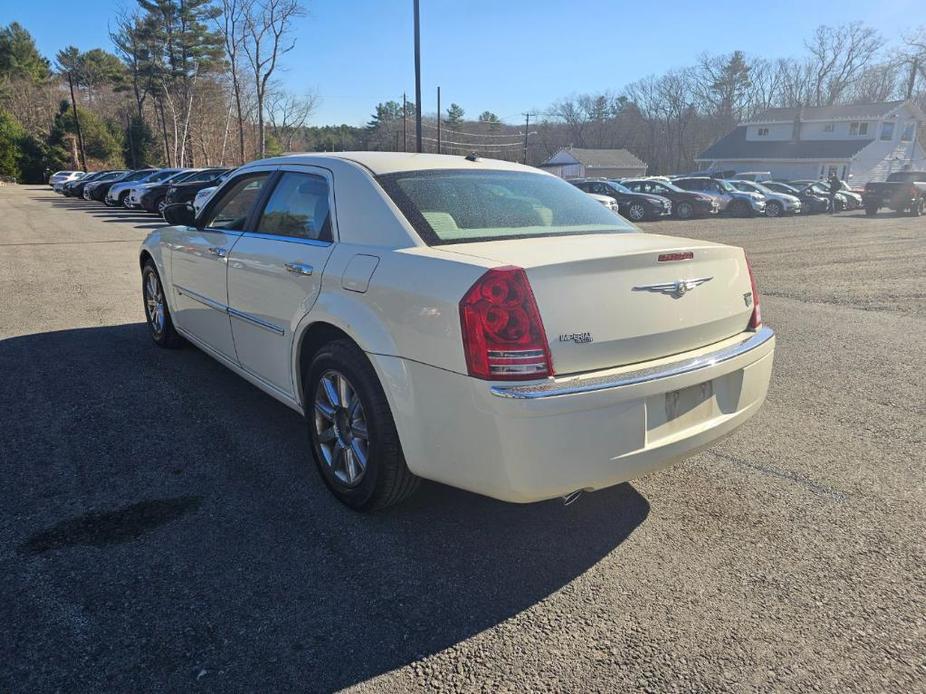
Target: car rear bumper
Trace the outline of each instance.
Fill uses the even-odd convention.
[[[737,428],[759,410],[766,394],[773,364],[774,333],[767,327],[756,333],[746,333],[705,348],[648,363],[528,384],[493,384],[396,357],[370,356],[385,385],[409,467],[417,475],[511,502],[531,502],[563,496],[577,490],[594,490],[620,483],[665,466],[694,453]]]

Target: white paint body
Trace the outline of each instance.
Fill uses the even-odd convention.
[[[377,182],[374,175],[398,171],[442,168],[522,171],[545,176],[530,167],[488,160],[469,162],[456,156],[377,153],[292,155],[252,163],[236,171],[215,194],[244,174],[262,170],[292,170],[325,176],[331,188],[333,243],[177,226],[158,229],[143,242],[142,254],[155,260],[177,331],[233,370],[294,410],[304,412],[300,364],[302,339],[310,327],[323,322],[344,331],[366,353],[386,393],[409,469],[419,476],[509,501],[529,502],[620,483],[689,455],[736,428],[756,412],[767,394],[775,342],[769,330],[758,347],[723,361],[707,358],[697,370],[673,375],[672,367],[738,344],[755,333],[748,333],[750,278],[741,248],[642,233],[623,233],[426,245]],[[459,313],[460,298],[488,269],[510,264],[526,269],[549,341],[555,376],[526,384],[551,389],[572,388],[578,391],[530,399],[509,396],[526,382],[484,381],[467,375]],[[712,278],[680,299],[633,287],[695,277]],[[691,261],[656,263],[657,254],[691,250]],[[315,271],[309,276],[283,271],[286,262],[310,265]],[[590,332],[595,340],[586,344],[558,338],[562,334]],[[582,391],[583,385],[622,380],[622,385]],[[626,378],[656,370],[660,377]],[[213,248],[225,249],[225,258],[210,253]]]

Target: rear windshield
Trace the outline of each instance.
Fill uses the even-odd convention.
[[[636,232],[635,227],[574,186],[554,176],[524,172],[453,170],[427,170],[396,173],[379,176],[378,180],[424,241],[430,245],[518,238],[570,235]]]

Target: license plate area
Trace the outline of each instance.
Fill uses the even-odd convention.
[[[649,443],[671,436],[709,421],[718,413],[713,381],[707,381],[686,388],[652,396],[647,399],[647,438]]]

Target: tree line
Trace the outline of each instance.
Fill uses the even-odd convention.
[[[132,10],[116,17],[111,30],[111,46],[82,51],[65,45],[50,59],[40,54],[28,30],[16,23],[0,28],[0,174],[37,183],[49,170],[76,168],[233,165],[286,151],[413,150],[415,104],[395,98],[377,103],[366,125],[310,125],[318,96],[287,91],[276,78],[295,41],[293,23],[307,12],[300,0],[136,0]],[[817,27],[801,56],[770,58],[743,53],[702,54],[693,65],[642,78],[623,87],[561,98],[542,111],[527,115],[531,123],[507,123],[487,109],[472,119],[457,102],[422,119],[425,151],[461,154],[477,151],[480,155],[538,164],[564,146],[628,149],[649,164],[652,173],[693,170],[696,155],[740,122],[770,107],[827,105],[913,98],[926,107],[926,27],[891,44],[864,23]]]

